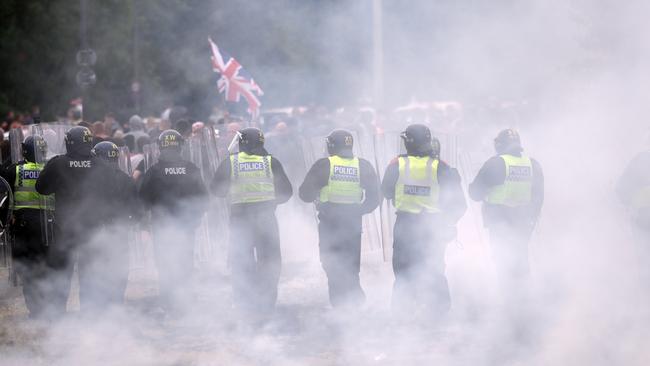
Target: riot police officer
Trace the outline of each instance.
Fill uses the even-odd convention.
[[[544,196],[544,182],[542,168],[536,160],[522,154],[523,150],[518,132],[512,129],[505,129],[498,134],[494,141],[494,145],[497,155],[486,161],[469,187],[469,196],[476,201],[483,201],[482,212],[485,227],[489,230],[491,251],[501,285],[513,295],[520,296],[525,287],[525,282],[529,275],[528,242],[542,207]]]
[[[145,209],[151,211],[151,228],[153,236],[155,258],[159,276],[159,294],[163,310],[173,314],[178,314],[185,302],[190,300],[191,293],[187,291],[194,267],[194,247],[195,231],[208,207],[207,202],[207,192],[198,167],[189,161],[183,160],[181,153],[184,139],[176,130],[167,130],[162,132],[158,138],[160,153],[159,161],[146,171],[140,187],[139,194]]]
[[[56,156],[48,161],[39,176],[35,186],[37,192],[45,195],[56,194],[56,205],[55,240],[48,250],[48,266],[53,269],[47,278],[53,293],[48,300],[50,307],[59,312],[64,312],[70,288],[70,283],[76,251],[90,246],[96,234],[102,229],[109,203],[115,193],[113,185],[112,170],[102,161],[91,154],[93,146],[93,135],[87,127],[77,126],[69,130],[65,136],[66,154]],[[79,293],[81,310],[84,309],[88,292],[85,269],[89,267],[85,262],[88,257],[80,257],[78,262],[80,285]]]
[[[212,189],[217,196],[224,197],[228,196],[230,203],[230,237],[229,255],[232,271],[232,283],[235,306],[254,320],[265,320],[274,309],[277,298],[277,290],[281,267],[281,255],[278,225],[275,213],[276,206],[289,200],[292,194],[292,187],[280,162],[269,154],[264,147],[264,135],[258,128],[244,128],[238,134],[239,152],[233,154],[219,166],[212,182]]]
[[[35,185],[43,166],[41,162],[47,151],[46,141],[41,136],[28,136],[22,144],[22,154],[24,159],[15,164],[11,164],[2,174],[10,185],[14,193],[13,222],[11,226],[11,233],[13,237],[13,254],[15,269],[22,282],[24,298],[30,317],[37,317],[43,314],[48,303],[46,278],[47,272],[46,257],[49,243],[46,237],[49,223],[47,221],[48,211],[54,211],[54,196],[42,196],[35,189]]]
[[[429,128],[421,124],[412,124],[401,134],[407,153],[392,160],[387,167],[382,183],[382,191],[385,197],[393,202],[396,210],[396,220],[393,233],[394,238],[392,263],[395,277],[393,292],[393,309],[408,315],[417,314],[418,309],[425,308],[427,313],[434,317],[444,314],[450,307],[450,296],[448,284],[445,274],[445,255],[447,243],[455,238],[455,225],[467,208],[458,172],[439,158],[440,142],[432,136]]]
[[[355,157],[353,153],[353,135],[345,130],[333,130],[326,139],[329,157],[317,160],[307,174],[299,190],[300,198],[306,202],[316,202],[319,222],[318,226],[320,257],[323,268],[328,278],[328,283],[330,303],[335,307],[349,304],[360,305],[365,297],[359,280],[362,225],[362,215],[370,213],[378,206],[380,199],[378,177],[371,163],[364,159]]]
[[[79,272],[83,274],[80,278],[80,300],[85,310],[97,311],[107,309],[111,306],[119,305],[123,302],[128,278],[129,264],[128,229],[138,214],[138,199],[136,187],[132,179],[118,168],[118,158],[120,153],[118,147],[112,142],[105,141],[96,144],[92,150],[92,156],[104,161],[110,170],[112,179],[112,193],[110,199],[102,209],[104,213],[101,232],[97,233],[94,240],[89,244],[79,249]]]

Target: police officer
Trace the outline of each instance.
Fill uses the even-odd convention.
[[[35,185],[43,166],[39,161],[43,161],[47,151],[46,141],[41,136],[28,136],[22,144],[22,154],[24,159],[15,164],[11,164],[2,174],[10,185],[14,193],[13,222],[11,226],[11,232],[14,240],[12,253],[15,261],[15,269],[22,281],[24,298],[30,317],[39,317],[45,311],[48,302],[47,295],[47,285],[45,281],[47,273],[46,257],[49,243],[46,236],[48,214],[45,210],[54,211],[54,196],[42,196],[35,189]]]
[[[387,167],[382,184],[382,192],[387,199],[392,201],[396,209],[396,220],[393,233],[394,238],[392,263],[395,277],[393,292],[393,309],[406,315],[417,315],[419,310],[425,309],[430,316],[436,317],[444,314],[450,308],[450,296],[448,284],[445,274],[445,258],[446,244],[455,237],[455,225],[467,209],[458,171],[439,159],[440,147],[439,141],[432,137],[429,128],[421,124],[412,124],[401,134],[407,153],[392,160]]]
[[[258,128],[244,128],[238,134],[239,152],[233,154],[219,165],[212,183],[212,189],[217,196],[230,198],[230,237],[229,258],[231,263],[233,292],[235,306],[254,321],[264,321],[274,309],[277,298],[277,289],[281,267],[281,257],[278,225],[275,213],[276,206],[289,200],[292,194],[292,187],[279,161],[273,157],[264,149],[264,134]]]
[[[332,306],[337,307],[348,304],[353,305],[360,305],[365,297],[359,280],[362,224],[362,215],[372,212],[378,205],[380,200],[379,189],[379,180],[373,167],[367,160],[355,157],[353,153],[353,136],[347,130],[333,130],[326,139],[329,157],[317,160],[307,174],[299,190],[300,198],[306,202],[316,202],[319,221],[318,225],[320,257],[323,268],[328,278],[329,296]]]
[[[66,154],[56,156],[48,161],[40,174],[35,186],[37,192],[44,195],[56,194],[56,212],[55,235],[56,239],[48,250],[48,265],[52,270],[48,277],[52,294],[48,301],[51,308],[60,313],[65,311],[66,302],[69,294],[71,277],[76,251],[81,248],[85,249],[90,246],[94,236],[102,229],[110,199],[115,195],[111,169],[102,161],[91,154],[93,146],[93,135],[87,127],[77,126],[69,130],[65,136]],[[85,269],[89,267],[86,261],[88,257],[80,257],[78,262],[80,285],[79,293],[81,309],[87,304],[88,289]]]
[[[119,149],[114,143],[106,141],[96,144],[92,150],[92,156],[104,161],[110,170],[112,179],[112,193],[109,200],[102,209],[104,213],[101,233],[96,233],[94,242],[79,249],[79,271],[85,275],[80,278],[80,288],[85,289],[80,294],[85,310],[94,311],[104,310],[123,303],[128,278],[129,264],[128,230],[138,213],[138,198],[135,184],[132,179],[118,168]]]
[[[194,264],[194,248],[195,230],[200,225],[203,215],[207,209],[207,192],[198,167],[192,163],[183,159],[181,155],[184,139],[176,130],[164,130],[158,138],[160,153],[159,161],[145,172],[139,192],[140,197],[145,209],[150,210],[155,256],[159,277],[159,291],[162,309],[177,316],[187,302],[192,301],[188,284],[191,280]]]
[[[482,210],[484,225],[489,231],[491,251],[501,285],[509,292],[503,291],[504,296],[510,294],[518,297],[523,295],[524,283],[529,276],[528,243],[543,204],[544,194],[544,182],[542,169],[539,163],[533,159],[522,154],[523,150],[518,132],[512,129],[505,129],[498,134],[494,141],[494,145],[497,155],[486,161],[469,187],[469,195],[474,201],[483,201]]]

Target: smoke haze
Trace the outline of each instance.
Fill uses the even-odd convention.
[[[465,191],[482,163],[494,154],[491,142],[501,128],[518,128],[525,151],[543,165],[546,185],[544,209],[530,245],[533,278],[528,305],[514,309],[503,302],[492,263],[488,238],[482,226],[480,206],[473,201],[458,226],[458,239],[447,247],[447,270],[452,296],[452,311],[444,321],[427,324],[399,324],[389,309],[393,274],[380,249],[362,248],[361,280],[368,300],[362,311],[339,314],[328,308],[327,281],[318,261],[316,221],[310,208],[293,201],[277,210],[281,231],[283,265],[276,316],[263,330],[250,330],[240,324],[232,307],[228,270],[222,266],[198,271],[194,284],[197,301],[189,301],[181,319],[164,323],[147,312],[147,303],[156,291],[155,269],[131,270],[126,311],[115,309],[99,319],[88,319],[75,313],[51,328],[24,320],[17,290],[0,287],[0,365],[46,364],[51,365],[111,364],[138,365],[393,365],[416,364],[483,365],[646,365],[650,362],[648,301],[650,285],[638,279],[642,264],[626,211],[615,195],[615,184],[630,158],[648,147],[650,38],[647,22],[650,4],[642,1],[533,0],[527,1],[384,1],[384,102],[378,109],[388,111],[412,101],[453,100],[463,104],[457,156],[443,157],[458,164]],[[199,21],[183,20],[186,47],[160,56],[184,70],[187,88],[211,86],[207,41],[208,34],[243,64],[266,92],[266,106],[310,104],[337,106],[356,105],[372,96],[372,1],[284,2],[200,2],[209,18]],[[203,114],[217,97],[215,91],[200,96]],[[236,16],[243,20],[233,29],[223,29],[219,20]],[[168,94],[151,96],[163,101],[178,97],[171,89]],[[401,129],[403,120],[383,127],[388,131]],[[513,105],[494,113],[493,105]],[[73,295],[68,309],[79,307]],[[302,64],[306,67],[288,69],[286,64]],[[377,166],[380,175],[386,166]]]

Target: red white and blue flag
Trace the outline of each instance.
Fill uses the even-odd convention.
[[[259,97],[263,95],[263,92],[253,79],[234,58],[228,54],[220,50],[214,42],[209,38],[212,55],[212,62],[213,70],[221,75],[217,84],[220,92],[224,93],[226,102],[239,102],[242,96],[248,102],[248,111],[254,118],[258,115],[261,104]]]

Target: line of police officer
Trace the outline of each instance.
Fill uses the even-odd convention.
[[[118,149],[111,143],[98,144],[93,150],[91,133],[86,127],[74,127],[66,135],[66,154],[52,158],[43,168],[31,160],[28,152],[25,161],[9,168],[4,175],[14,184],[18,224],[14,228],[17,248],[37,245],[35,263],[45,263],[47,275],[40,271],[41,264],[26,265],[32,269],[22,273],[29,310],[35,313],[44,308],[44,301],[58,313],[64,312],[75,254],[79,270],[81,307],[93,309],[122,301],[128,274],[124,225],[140,218],[139,202],[150,212],[156,263],[159,274],[161,307],[172,312],[188,299],[187,280],[192,273],[194,232],[208,206],[208,194],[198,168],[181,157],[183,137],[174,130],[164,131],[159,137],[160,160],[144,174],[137,200],[134,182],[118,170],[114,163]],[[392,263],[395,276],[393,306],[404,311],[423,310],[432,314],[442,314],[450,308],[450,296],[445,271],[445,245],[455,237],[455,226],[467,208],[458,171],[439,159],[440,145],[426,126],[414,124],[401,134],[407,152],[390,161],[381,183],[369,161],[353,156],[353,136],[347,131],[335,130],[326,139],[329,157],[316,161],[307,174],[298,194],[304,202],[316,202],[321,262],[328,279],[330,302],[334,307],[362,305],[365,296],[359,280],[362,216],[373,211],[380,203],[380,191],[396,208]],[[281,164],[264,149],[264,136],[258,128],[246,128],[238,132],[239,150],[221,163],[208,187],[218,197],[228,197],[230,204],[229,262],[231,267],[234,305],[245,314],[262,320],[269,317],[275,306],[281,266],[280,240],[275,208],[289,199],[294,192]],[[539,164],[523,155],[518,134],[507,129],[494,140],[498,155],[487,161],[470,187],[470,197],[483,202],[485,222],[491,234],[493,252],[504,278],[521,280],[527,276],[527,242],[540,209],[543,198],[543,177]],[[31,220],[27,210],[41,210],[51,206],[29,205],[52,193],[56,198],[56,238],[42,254],[35,216]],[[33,283],[47,279],[48,286],[36,286],[45,292],[35,295]],[[37,146],[35,137],[24,142],[25,151]]]

